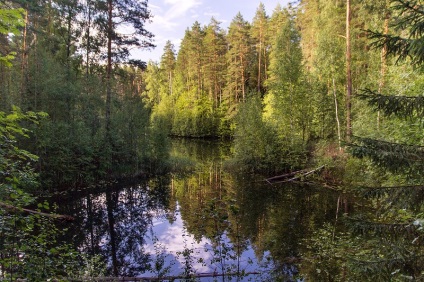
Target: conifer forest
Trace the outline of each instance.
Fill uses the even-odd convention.
[[[140,0],[0,0],[0,281],[424,281],[424,2],[420,0],[299,0],[269,8],[259,1],[253,19],[246,19],[241,13],[235,14],[226,27],[213,16],[206,26],[195,20],[187,29],[178,47],[168,40],[158,61],[134,57],[133,50],[155,49],[155,34],[148,30],[148,23],[155,20],[150,8],[154,1]]]

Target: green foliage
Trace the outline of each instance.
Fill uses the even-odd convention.
[[[45,281],[53,277],[67,277],[72,275],[79,266],[77,254],[70,245],[62,244],[58,241],[59,236],[66,232],[66,229],[59,229],[51,219],[37,215],[23,217],[17,216],[13,216],[9,218],[6,216],[2,230],[5,248],[2,253],[5,259],[0,263],[8,270],[7,276],[14,277],[24,277],[30,279],[30,281]],[[43,205],[48,208],[48,203]]]
[[[254,43],[255,55],[255,61],[252,65],[250,87],[257,90],[258,92],[263,93],[265,92],[264,82],[267,76],[266,72],[268,67],[268,59],[269,55],[267,49],[271,47],[269,27],[270,29],[269,18],[266,13],[264,4],[260,3],[256,11],[255,16],[252,22],[251,31],[251,36]]]
[[[421,96],[417,95],[415,87],[404,87],[411,85],[420,85],[420,75],[413,83],[407,79],[395,79],[387,83],[387,93],[396,93],[396,96],[385,96],[371,90],[365,90],[359,97],[366,100],[375,110],[386,114],[385,118],[390,118],[392,123],[400,128],[396,133],[383,130],[369,137],[355,137],[348,146],[352,155],[363,160],[350,167],[349,183],[358,186],[352,190],[361,200],[361,209],[355,213],[346,215],[343,227],[349,231],[342,233],[336,232],[336,225],[333,229],[332,240],[317,234],[312,241],[326,247],[315,251],[330,261],[334,254],[341,256],[339,260],[333,261],[332,265],[326,265],[327,273],[335,273],[344,281],[346,277],[355,281],[359,277],[367,277],[367,281],[390,281],[421,280],[423,273],[423,250],[422,231],[420,223],[423,214],[422,183],[422,164],[424,158],[421,145],[422,133],[408,134],[422,114]],[[422,40],[417,32],[422,24],[421,6],[414,1],[401,1],[391,1],[400,4],[394,6],[393,14],[400,13],[394,23],[395,27],[402,29],[401,35],[410,33],[408,39],[403,41],[398,35],[371,33],[371,39],[377,39],[374,44],[387,50],[389,54],[395,55],[401,60],[412,55],[411,64],[420,64],[423,60],[407,44]],[[337,243],[329,246],[329,241]],[[404,31],[406,22],[409,27]],[[360,178],[352,176],[356,173]]]
[[[4,3],[2,3],[4,2],[0,3],[0,33],[3,34],[13,33],[15,35],[19,33],[19,28],[23,26],[23,20],[22,16],[24,11],[23,9],[12,9]]]
[[[206,28],[203,43],[205,47],[204,62],[204,82],[207,96],[213,101],[213,109],[216,111],[222,103],[222,93],[225,86],[225,78],[227,67],[226,63],[227,41],[225,31],[220,26],[220,22],[212,18],[210,23]]]
[[[412,119],[416,118],[423,119],[424,117],[424,97],[422,96],[411,97],[403,96],[390,96],[386,95],[378,94],[366,88],[358,97],[363,99],[367,101],[369,105],[373,106],[376,111],[382,111],[388,116],[395,116],[408,119]]]
[[[222,61],[217,60],[218,56],[222,58],[225,51],[223,40],[223,35],[220,30],[218,22],[212,21],[211,25],[205,30],[199,23],[195,23],[190,30],[187,30],[182,42],[181,48],[176,59],[172,44],[168,42],[164,49],[160,65],[150,62],[147,67],[146,78],[146,90],[147,102],[152,110],[152,120],[161,120],[164,129],[176,136],[205,137],[213,137],[218,135],[218,113],[215,109],[219,106],[220,85],[223,81],[216,74],[222,66]],[[204,42],[208,47],[204,48]]]
[[[401,33],[393,34],[383,34],[379,32],[369,31],[370,35],[369,36],[373,41],[372,45],[377,49],[386,48],[389,52],[389,54],[396,56],[399,61],[410,59],[413,65],[421,65],[424,61],[422,49],[422,36],[424,29],[422,25],[423,17],[423,10],[421,3],[415,0],[390,0],[392,10],[396,19],[393,24],[395,31]]]
[[[0,224],[0,264],[2,271],[2,278],[12,279],[21,278],[27,278],[31,281],[41,281],[62,275],[69,276],[77,267],[76,253],[67,244],[59,244],[58,237],[67,230],[61,229],[53,223],[53,219],[39,212],[50,212],[51,207],[48,202],[41,202],[37,204],[37,210],[27,215],[23,213],[23,208],[36,203],[36,199],[29,192],[38,188],[38,180],[33,168],[35,162],[38,158],[27,151],[20,149],[16,144],[19,137],[29,137],[30,132],[20,125],[25,121],[36,123],[46,115],[42,113],[37,114],[32,112],[22,113],[20,109],[15,107],[10,114],[0,113],[0,137],[2,141],[0,148]]]
[[[171,167],[170,163],[169,140],[168,133],[169,135],[169,126],[168,122],[156,117],[151,126],[148,130],[148,134],[149,138],[144,145],[145,152],[144,153],[144,160],[143,164],[149,172],[156,174],[164,174],[170,171]]]
[[[253,55],[251,48],[250,26],[249,22],[245,21],[242,15],[239,12],[233,19],[229,27],[227,38],[228,44],[227,63],[228,67],[227,72],[227,85],[225,93],[226,93],[225,99],[228,100],[227,104],[230,109],[233,105],[237,105],[241,102],[246,102],[248,91],[247,85],[248,77],[248,70],[250,69],[251,59]]]
[[[28,192],[75,188],[96,182],[100,179],[139,175],[145,172],[164,173],[173,167],[186,171],[194,169],[191,158],[176,156],[169,162],[169,135],[197,137],[235,137],[235,163],[245,170],[275,172],[304,166],[308,162],[307,147],[315,138],[334,141],[338,121],[344,124],[345,56],[345,1],[302,0],[298,8],[277,6],[269,19],[261,3],[251,24],[239,13],[232,21],[227,34],[214,18],[206,28],[197,22],[186,32],[177,56],[171,43],[167,42],[160,64],[150,63],[143,73],[144,63],[127,61],[130,46],[151,46],[151,34],[144,29],[144,22],[150,17],[146,1],[115,1],[9,1],[0,3],[0,64],[10,67],[0,69],[0,95],[2,111],[14,103],[26,110],[47,112],[50,118],[33,125],[34,135],[16,123],[36,121],[40,115],[29,112],[25,115],[16,107],[10,114],[0,113],[1,146],[0,151],[1,199],[21,209],[35,201]],[[317,262],[322,272],[316,274],[317,279],[369,276],[374,278],[395,279],[411,276],[418,279],[422,270],[410,261],[421,261],[409,251],[422,252],[420,224],[422,220],[422,130],[423,100],[420,92],[423,86],[422,72],[407,65],[393,65],[378,53],[366,47],[364,29],[380,27],[391,14],[386,11],[386,1],[353,2],[353,76],[355,89],[380,87],[379,91],[366,90],[356,97],[365,99],[354,103],[356,131],[369,137],[354,139],[350,145],[352,154],[361,160],[346,158],[335,147],[320,148],[325,162],[351,186],[359,184],[365,188],[356,191],[367,199],[363,209],[371,211],[350,221],[351,232],[336,234],[328,226],[315,235],[316,250],[330,259]],[[385,49],[407,64],[420,68],[422,61],[422,6],[419,1],[394,0],[392,34],[370,32],[374,47]],[[42,260],[43,253],[31,252],[36,245],[44,250],[54,248],[46,242],[53,241],[60,233],[47,219],[19,215],[17,222],[4,211],[4,226],[12,230],[14,221],[30,232],[16,232],[19,243],[27,241],[28,264],[11,255],[17,270],[27,273],[31,262],[42,276],[55,275],[54,262],[69,259],[58,257],[56,248]],[[133,25],[135,33],[127,36],[120,33],[118,27],[122,23]],[[27,151],[36,152],[39,157],[36,167],[42,178],[41,190],[33,166],[37,158]],[[218,249],[217,261],[231,255],[230,249]],[[113,65],[117,62],[138,63],[139,69]],[[113,8],[112,25],[107,20],[107,7]],[[352,256],[351,260],[342,259],[343,251]],[[111,44],[109,52],[104,52],[108,40]],[[190,188],[199,185],[193,178]],[[327,235],[333,238],[332,242],[323,240]],[[43,227],[52,232],[37,232]],[[379,235],[385,235],[387,240],[378,240]],[[28,12],[28,19],[23,19],[23,12]],[[372,244],[381,245],[381,249],[373,248]],[[105,58],[111,62],[105,69]],[[10,63],[16,56],[16,66]],[[65,247],[60,253],[69,254]],[[395,93],[391,97],[381,93]],[[363,250],[357,246],[365,242]],[[218,220],[226,221],[217,213]],[[191,253],[183,254],[188,260]]]
[[[15,36],[19,34],[19,29],[24,26],[23,19],[23,15],[24,9],[16,9],[10,8],[10,6],[3,2],[0,2],[0,35],[4,35],[9,36],[7,35],[12,34]],[[4,49],[2,47],[0,50],[0,66],[3,65],[7,67],[11,67],[12,65],[11,61],[15,58],[17,52],[9,52],[4,53]]]
[[[235,161],[239,164],[242,169],[253,171],[272,171],[284,169],[290,166],[291,159],[285,159],[289,156],[281,144],[277,136],[277,132],[263,120],[262,115],[263,110],[260,99],[256,97],[252,97],[241,107],[236,119],[237,120],[235,132],[234,149],[234,155]]]
[[[305,279],[316,281],[342,281],[347,277],[343,277],[343,269],[346,262],[346,246],[349,246],[350,240],[347,234],[342,234],[338,233],[336,237],[334,227],[327,223],[326,225],[314,232],[314,236],[306,244],[308,249],[308,253],[304,254],[305,260],[301,267],[305,273],[308,273]],[[347,245],[340,245],[342,242]]]
[[[3,65],[7,67],[11,67],[12,65],[11,61],[14,59],[15,59],[16,53],[17,52],[12,52],[8,53],[8,54],[4,56],[0,56],[0,65]]]
[[[157,237],[154,237],[153,240],[156,258],[153,265],[152,270],[156,277],[160,278],[165,277],[168,275],[172,267],[175,262],[173,262],[169,265],[165,265],[166,261],[165,260],[167,255],[166,254],[166,248],[160,242]]]
[[[180,274],[185,277],[185,281],[189,281],[192,282],[196,281],[195,276],[195,270],[193,266],[195,262],[194,256],[193,255],[195,251],[193,247],[189,247],[187,244],[187,239],[185,238],[184,237],[188,236],[188,235],[184,229],[183,235],[184,250],[180,252],[177,252],[177,256],[183,258],[183,264],[182,268],[183,272]]]
[[[29,137],[30,131],[20,126],[21,121],[38,122],[39,118],[47,116],[43,113],[37,114],[32,112],[24,113],[18,108],[14,107],[11,113],[0,112],[0,136],[1,140],[0,151],[0,184],[1,188],[0,191],[2,198],[16,189],[34,189],[36,185],[35,179],[36,175],[32,167],[33,163],[38,159],[38,157],[25,150],[20,149],[17,145],[18,137]]]
[[[268,89],[264,99],[264,105],[263,116],[265,121],[274,131],[278,137],[280,143],[288,153],[284,154],[287,163],[291,163],[295,166],[302,162],[302,152],[309,138],[313,116],[313,109],[310,102],[307,98],[307,94],[309,90],[308,84],[303,74],[302,55],[300,45],[300,37],[294,22],[293,17],[288,11],[284,11],[284,20],[281,24],[281,29],[275,37],[274,42],[270,56],[270,63],[268,77],[265,83]],[[293,157],[289,155],[298,156]]]
[[[402,172],[419,174],[423,171],[422,162],[424,155],[424,148],[420,146],[393,143],[367,138],[356,138],[357,142],[350,145],[353,156],[360,158],[368,157],[377,165],[385,168],[393,172]]]

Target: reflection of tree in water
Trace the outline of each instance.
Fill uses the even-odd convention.
[[[151,225],[153,216],[162,215],[172,223],[176,218],[177,201],[180,207],[179,211],[184,222],[185,233],[194,235],[196,240],[209,239],[208,251],[212,256],[210,263],[219,273],[226,272],[236,273],[244,270],[239,258],[246,259],[245,251],[249,250],[249,256],[253,256],[253,249],[257,257],[249,258],[261,262],[265,254],[271,258],[282,276],[286,270],[293,272],[293,258],[299,257],[303,252],[304,246],[300,243],[311,234],[316,227],[329,220],[334,220],[337,201],[337,196],[324,190],[292,184],[284,184],[271,186],[262,181],[263,177],[244,175],[226,172],[223,167],[225,156],[218,146],[203,142],[196,145],[177,142],[174,154],[178,151],[185,157],[198,162],[192,174],[180,176],[174,175],[171,182],[158,179],[125,188],[114,187],[103,193],[88,195],[73,202],[64,213],[75,215],[77,219],[74,225],[81,230],[75,230],[75,241],[81,251],[90,254],[101,254],[107,261],[109,275],[120,276],[132,276],[141,274],[151,265],[155,266],[154,262],[166,257],[172,260],[174,265],[184,268],[180,258],[190,261],[197,256],[189,244],[184,249],[190,257],[184,257],[185,253],[178,254],[164,253],[151,253],[153,262],[143,248],[144,240]],[[156,269],[154,273],[161,273],[167,266],[164,260],[161,265],[164,269]],[[159,241],[156,252],[161,250]],[[169,201],[170,193],[174,199]]]
[[[149,267],[149,254],[145,253],[143,247],[145,235],[152,223],[152,217],[165,212],[168,202],[168,184],[158,179],[155,181],[145,182],[125,188],[111,187],[103,193],[95,195],[88,195],[84,198],[78,199],[71,203],[69,214],[74,214],[76,218],[74,225],[74,242],[81,251],[88,254],[99,254],[106,259],[109,274],[116,276],[133,276],[144,272]]]
[[[279,269],[283,270],[296,262],[303,252],[303,240],[312,234],[313,230],[329,219],[334,218],[337,199],[335,194],[327,191],[297,184],[288,184],[271,186],[255,179],[240,175],[236,177],[229,175],[225,187],[238,204],[240,212],[237,219],[243,236],[249,240],[254,247],[256,255],[260,260],[264,253],[268,251]]]
[[[336,212],[337,195],[327,190],[289,183],[272,186],[267,184],[260,178],[243,174],[237,174],[225,172],[222,166],[222,158],[219,152],[193,150],[191,154],[186,151],[187,155],[201,164],[193,174],[180,179],[173,179],[173,195],[181,206],[181,215],[186,224],[187,230],[199,240],[203,237],[210,239],[215,252],[220,255],[222,259],[234,259],[232,263],[236,265],[240,255],[251,243],[255,251],[258,261],[262,260],[264,254],[268,251],[280,270],[291,269],[291,265],[296,262],[303,252],[303,240],[312,234],[312,231],[326,221],[333,220]],[[224,264],[223,260],[215,256],[216,264]],[[224,233],[228,240],[223,239]],[[226,246],[221,245],[225,240]]]

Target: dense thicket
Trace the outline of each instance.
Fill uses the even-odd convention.
[[[34,135],[31,140],[23,141],[21,145],[40,157],[37,167],[44,181],[43,189],[54,190],[90,184],[100,179],[133,175],[152,167],[150,159],[158,157],[152,152],[154,146],[150,143],[153,132],[150,128],[149,110],[142,98],[144,87],[141,74],[145,64],[141,61],[130,58],[130,48],[150,48],[153,35],[144,28],[144,24],[150,17],[146,1],[121,1],[117,0],[99,1],[57,0],[59,1],[2,1],[1,23],[12,32],[13,36],[2,35],[2,62],[0,66],[0,110],[8,112],[14,105],[25,111],[44,112],[48,114],[48,118],[42,121],[34,130]],[[17,15],[21,17],[12,28],[9,23]],[[122,26],[131,27],[131,32],[123,33]]]
[[[393,0],[386,6],[382,3],[374,3],[377,10],[383,11],[382,27],[367,31],[371,45],[381,52],[379,75],[375,79],[373,86],[358,91],[358,104],[366,108],[365,102],[375,114],[368,112],[367,116],[373,116],[372,121],[356,118],[358,136],[354,136],[347,146],[350,152],[356,159],[351,159],[347,169],[361,173],[362,177],[346,177],[350,185],[350,191],[358,197],[360,211],[354,213],[347,211],[343,220],[343,225],[337,224],[327,226],[317,231],[313,239],[308,242],[311,251],[308,261],[313,263],[308,275],[314,280],[382,280],[387,281],[422,280],[424,271],[423,264],[424,253],[423,242],[423,179],[422,174],[424,157],[423,152],[422,107],[423,102],[420,84],[422,80],[422,53],[417,51],[422,44],[423,7],[418,1]],[[310,259],[312,255],[320,254],[318,259]]]
[[[59,0],[51,1],[1,0],[0,5],[0,279],[28,278],[28,281],[44,281],[60,277],[77,277],[85,274],[81,270],[82,257],[67,244],[60,243],[59,238],[66,230],[59,226],[57,220],[67,220],[72,218],[52,213],[55,209],[53,204],[38,200],[38,196],[78,188],[121,177],[133,176],[142,172],[155,171],[166,154],[166,140],[159,131],[150,126],[150,110],[141,97],[144,88],[141,73],[145,66],[143,62],[130,59],[130,47],[153,47],[151,40],[153,35],[144,29],[144,24],[150,17],[146,1],[122,1],[118,0],[96,1]],[[122,25],[130,27],[133,33],[122,33]]]

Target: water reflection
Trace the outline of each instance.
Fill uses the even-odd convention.
[[[196,164],[190,173],[182,175],[171,175],[165,178],[155,179],[121,187],[113,187],[70,201],[64,212],[76,216],[73,239],[80,250],[88,254],[99,254],[104,257],[108,267],[108,275],[119,276],[169,276],[190,275],[202,273],[220,273],[233,274],[234,281],[273,281],[277,277],[292,276],[299,270],[298,263],[304,250],[302,243],[321,224],[335,218],[338,195],[318,188],[291,184],[272,186],[263,181],[264,177],[230,173],[223,168],[223,164],[230,151],[230,147],[210,142],[175,140],[173,146],[172,155],[180,159],[190,159],[190,163]],[[217,278],[221,281],[231,281],[230,275]]]
[[[154,262],[161,258],[164,258],[163,265],[170,266],[166,274],[170,275],[174,275],[189,274],[212,274],[225,273],[229,276],[236,276],[239,272],[239,279],[243,275],[247,277],[259,272],[267,272],[271,269],[256,259],[254,251],[250,244],[241,251],[236,253],[237,248],[226,233],[221,234],[219,240],[219,244],[216,244],[215,238],[211,239],[203,235],[201,239],[196,239],[194,234],[189,233],[179,211],[180,206],[175,214],[176,219],[172,224],[165,218],[154,218],[151,234],[146,241],[145,250],[152,255],[151,259]],[[153,270],[146,272],[144,276],[153,276],[158,273]],[[242,278],[237,281],[243,281]],[[158,248],[161,252],[157,252]]]
[[[144,251],[145,236],[152,224],[152,218],[157,215],[165,213],[169,195],[166,185],[159,184],[152,182],[144,182],[139,184],[119,189],[115,187],[109,187],[103,193],[87,195],[85,198],[77,199],[69,203],[65,212],[76,215],[76,219],[71,229],[73,233],[73,240],[81,252],[89,254],[99,254],[104,257],[108,266],[108,275],[121,276],[137,276],[150,266],[149,254]]]

